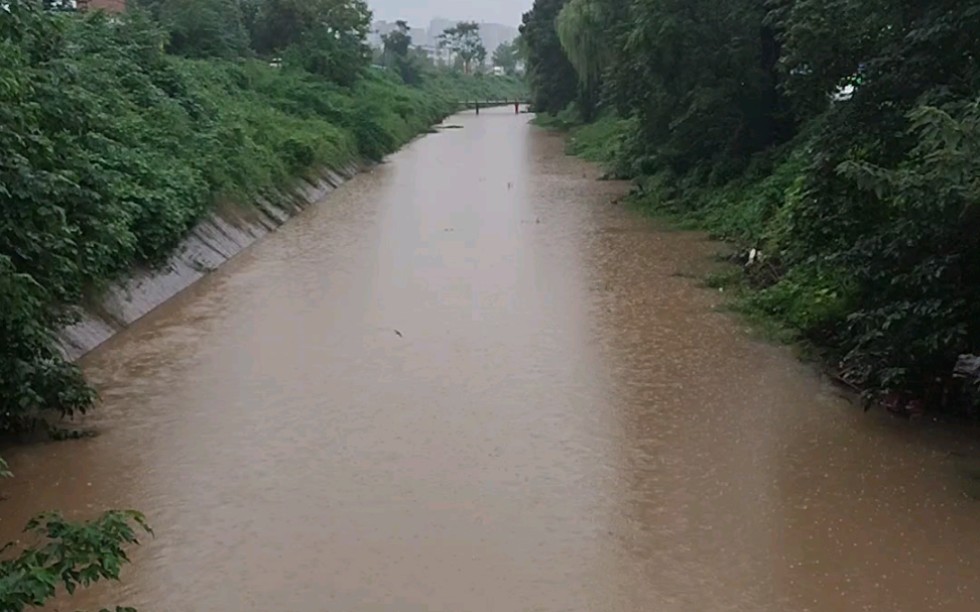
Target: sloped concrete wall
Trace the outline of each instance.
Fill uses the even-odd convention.
[[[339,171],[326,170],[313,182],[301,181],[291,192],[272,199],[260,199],[247,209],[216,212],[199,222],[176,249],[164,266],[154,269],[134,269],[127,278],[112,285],[88,305],[79,308],[77,322],[61,330],[57,336],[63,355],[72,360],[78,359],[170,299],[256,242],[285,223],[294,215],[308,206],[319,201],[360,171],[360,166],[352,165]]]

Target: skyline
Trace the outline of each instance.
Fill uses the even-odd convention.
[[[531,8],[532,0],[496,0],[492,2],[477,4],[462,3],[457,0],[368,0],[369,6],[373,12],[375,20],[392,22],[401,18],[414,27],[427,27],[431,20],[436,19],[460,20],[502,24],[514,27],[520,26],[522,14]]]

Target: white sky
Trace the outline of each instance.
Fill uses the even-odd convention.
[[[496,23],[517,27],[521,23],[521,15],[531,8],[532,0],[368,0],[368,4],[373,11],[376,20],[392,21],[404,18],[412,27],[427,27],[431,19],[438,18]]]

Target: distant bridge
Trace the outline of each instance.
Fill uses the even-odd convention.
[[[458,101],[459,108],[466,110],[474,108],[478,114],[481,109],[495,107],[512,106],[516,104],[520,107],[526,107],[531,103],[527,98],[513,98],[511,99],[495,99],[481,100],[477,99]]]

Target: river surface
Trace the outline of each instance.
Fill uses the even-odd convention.
[[[705,611],[980,610],[980,505],[967,497],[951,451],[971,455],[975,435],[860,411],[787,350],[752,339],[742,324],[717,309],[723,298],[689,278],[708,269],[715,247],[696,234],[666,231],[614,202],[627,186],[599,180],[596,168],[563,155],[562,137],[528,126],[528,118],[500,108],[450,119],[463,127],[420,138],[83,360],[105,401],[83,424],[100,432],[97,438],[7,450],[16,479],[4,484],[0,538],[11,539],[31,514],[52,507],[81,519],[111,507],[145,510],[157,535],[135,550],[122,584],[95,588],[58,610],[126,603],[147,611]]]

